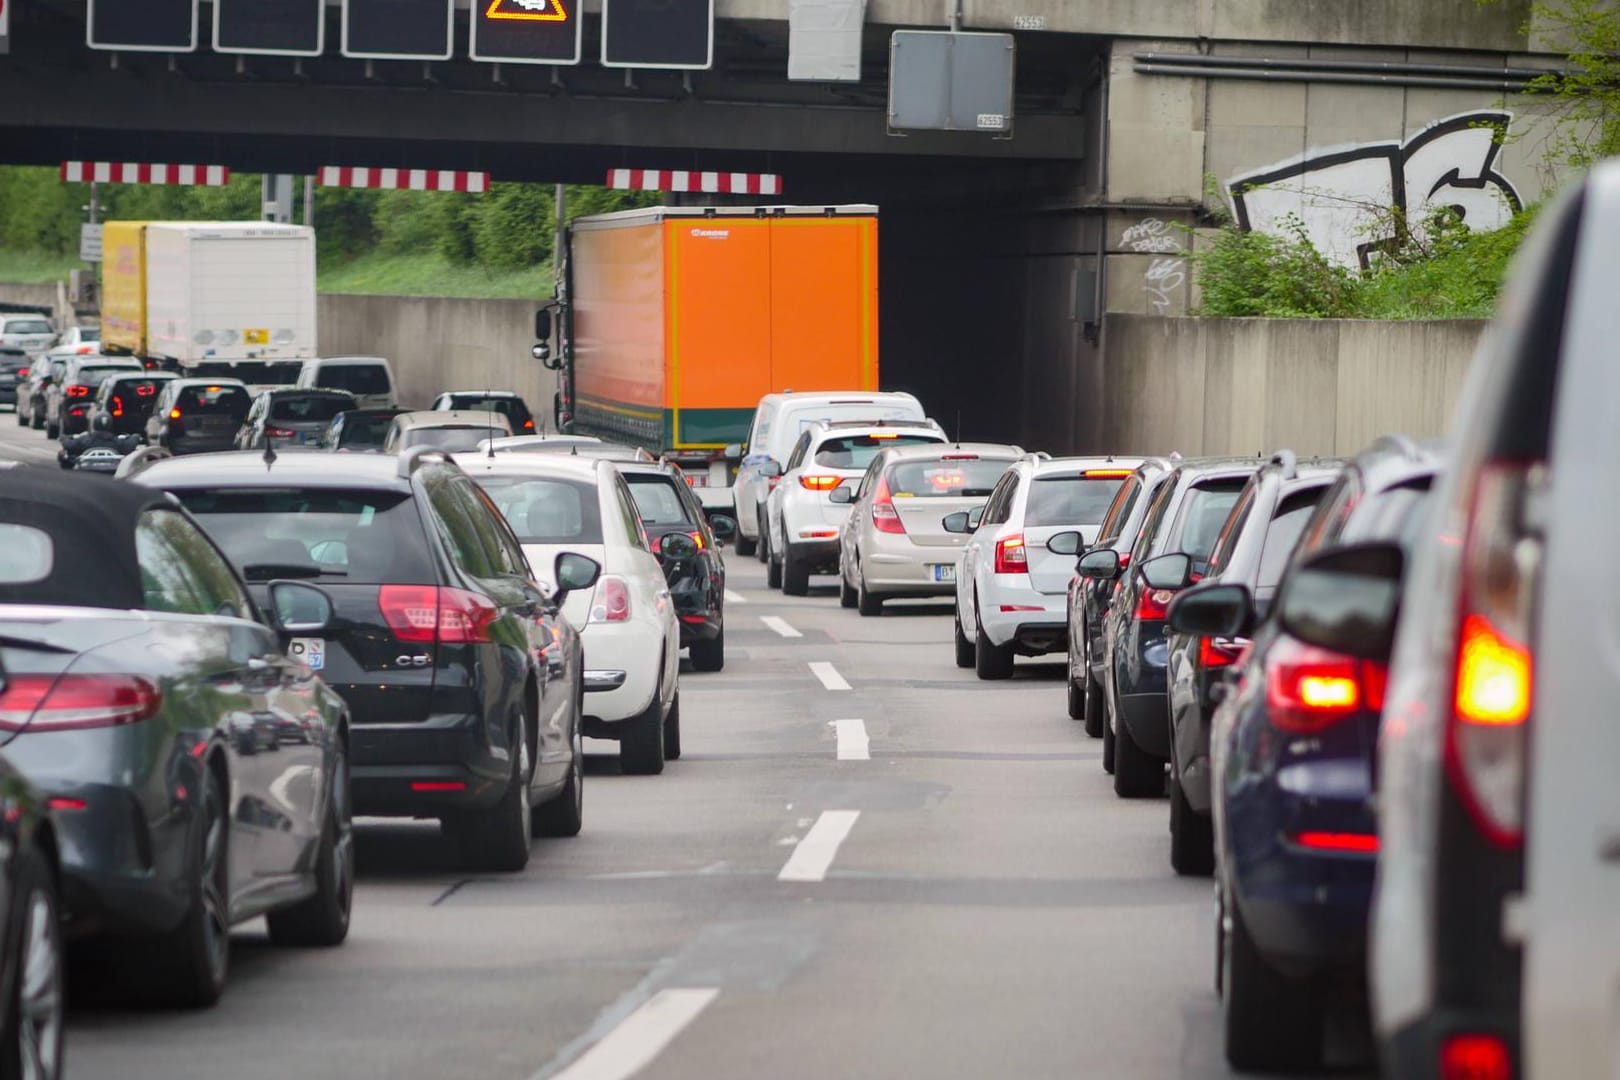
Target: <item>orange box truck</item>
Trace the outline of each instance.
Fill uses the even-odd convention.
[[[558,429],[641,446],[682,463],[706,504],[727,505],[732,469],[724,451],[746,439],[755,406],[762,395],[788,390],[875,390],[878,386],[877,208],[866,204],[825,207],[661,207],[579,218],[566,231]]]

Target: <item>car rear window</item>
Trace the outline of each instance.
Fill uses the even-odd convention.
[[[890,468],[887,480],[891,497],[972,497],[989,495],[1010,463],[1005,460],[965,458],[899,463]]]
[[[591,483],[566,479],[525,476],[481,475],[473,478],[496,505],[523,544],[601,544],[603,540],[597,487]]]
[[[401,438],[401,448],[430,446],[452,453],[464,453],[476,450],[480,443],[492,437],[504,434],[498,428],[494,430],[486,426],[473,427],[459,426],[436,426],[407,429]]]
[[[245,417],[250,407],[250,398],[242,387],[199,384],[182,388],[177,393],[176,407],[185,415],[232,415],[239,419]]]
[[[52,333],[49,323],[40,319],[20,319],[7,321],[4,326],[4,332],[8,334],[27,334],[31,335]]]
[[[685,503],[676,487],[676,482],[673,477],[649,475],[625,475],[626,479],[643,523],[647,525],[668,525],[693,524]]]
[[[390,491],[278,488],[217,489],[174,492],[251,583],[280,578],[298,578],[348,584],[433,584],[437,579],[418,510],[409,494]]]
[[[782,425],[776,428],[770,441],[790,449],[802,433],[821,420],[838,421],[920,421],[924,417],[918,409],[886,403],[866,402],[856,400],[804,406],[800,408],[784,406]],[[765,447],[758,447],[756,451],[763,451]]]
[[[943,439],[922,435],[867,435],[836,436],[823,441],[815,451],[814,460],[816,464],[829,468],[865,470],[878,452],[886,448],[941,443]]]
[[[345,418],[338,440],[338,446],[356,446],[379,447],[383,445],[392,420],[390,416],[362,416]]]
[[[271,405],[270,420],[293,423],[327,422],[341,412],[353,407],[353,402],[340,397],[291,395],[273,399]]]
[[[1227,481],[1215,481],[1197,485],[1187,491],[1178,518],[1178,527],[1173,547],[1166,549],[1185,553],[1197,560],[1207,560],[1222,529],[1248,478],[1235,478]]]
[[[127,412],[133,412],[143,417],[149,415],[161,390],[161,382],[152,380],[119,380],[112,385],[110,403],[114,417],[119,416]]]
[[[498,413],[514,421],[513,425],[514,429],[520,427],[523,420],[530,418],[530,413],[523,400],[514,398],[488,397],[481,395],[452,395],[451,402],[453,410],[479,410]]]
[[[1102,521],[1123,481],[1119,478],[1098,479],[1081,476],[1050,476],[1036,478],[1032,486],[1025,515],[1025,525],[1030,526],[1063,525],[1093,525]]]
[[[101,338],[100,327],[82,327],[78,329],[79,338],[83,341],[90,342],[99,342]]]
[[[77,384],[94,387],[98,387],[107,379],[115,375],[129,373],[132,369],[130,365],[117,365],[113,366],[84,366],[79,368],[76,379]]]
[[[345,390],[357,394],[377,395],[391,393],[390,379],[386,370],[381,364],[369,363],[365,364],[324,364],[319,367],[316,382],[321,387]]]

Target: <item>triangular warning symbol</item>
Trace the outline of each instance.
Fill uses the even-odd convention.
[[[570,17],[561,0],[491,0],[485,14],[486,19],[549,22],[566,22]]]

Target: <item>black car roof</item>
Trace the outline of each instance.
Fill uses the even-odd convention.
[[[0,604],[59,604],[109,608],[141,608],[144,602],[133,530],[138,517],[149,508],[175,505],[164,492],[90,475],[55,470],[16,469],[0,472],[0,522],[28,525],[48,533],[55,547],[51,571],[42,581],[0,585]]]
[[[341,468],[334,468],[332,455],[316,451],[281,450],[271,464],[267,465],[262,451],[236,451],[182,456],[154,461],[130,478],[151,488],[190,488],[219,486],[248,487],[371,488],[404,492],[411,490],[408,477],[400,477],[401,459],[392,455],[344,455]]]

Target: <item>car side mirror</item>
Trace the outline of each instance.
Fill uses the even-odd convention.
[[[1364,543],[1321,551],[1298,563],[1286,577],[1276,602],[1281,628],[1300,641],[1347,656],[1384,663],[1391,657],[1406,557],[1399,545],[1388,543]]]
[[[270,607],[269,616],[275,629],[286,635],[318,633],[329,628],[333,615],[333,604],[328,594],[319,587],[307,582],[291,580],[275,580],[268,584]]]
[[[1240,585],[1212,582],[1180,592],[1170,603],[1167,617],[1172,629],[1182,633],[1213,637],[1238,637],[1248,632],[1253,612],[1253,603],[1248,589]]]
[[[1192,563],[1191,556],[1183,553],[1172,553],[1142,562],[1141,569],[1144,582],[1152,589],[1181,589],[1190,583]]]
[[[1119,576],[1121,569],[1119,553],[1111,548],[1100,548],[1084,553],[1077,562],[1076,571],[1083,577],[1100,580],[1113,580]]]
[[[1049,551],[1057,555],[1077,556],[1083,545],[1083,539],[1079,531],[1069,530],[1053,535],[1047,542],[1046,546]]]
[[[554,565],[554,575],[557,586],[552,598],[554,603],[560,608],[570,592],[591,588],[597,583],[602,567],[596,560],[574,552],[562,552],[556,558]]]
[[[766,478],[779,478],[784,475],[784,469],[781,462],[772,459],[762,463],[759,469],[760,475]]]
[[[836,505],[853,505],[855,493],[853,489],[846,485],[842,485],[830,491],[829,502]]]
[[[680,532],[673,532],[664,535],[658,545],[659,554],[666,560],[683,560],[695,557],[698,551],[696,543],[688,534]]]
[[[966,511],[958,511],[942,517],[942,527],[947,533],[958,534],[968,534],[974,531],[970,522],[970,514]]]
[[[742,458],[743,454],[743,449],[740,443],[733,443],[725,446],[722,452],[724,457],[730,460],[738,460]]]
[[[732,517],[721,514],[716,514],[709,519],[709,526],[716,538],[723,541],[733,539],[737,532],[737,521]]]

